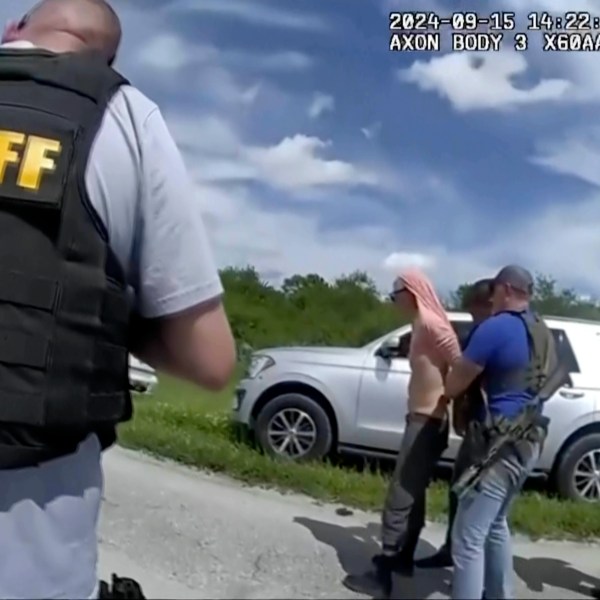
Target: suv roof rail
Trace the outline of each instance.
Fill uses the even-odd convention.
[[[544,318],[563,322],[568,322],[589,325],[593,325],[600,326],[600,320],[596,320],[580,318],[576,318],[561,316],[547,315],[543,315]]]
[[[542,314],[543,318],[556,321],[600,326],[600,319],[596,320],[592,319],[588,319],[573,317],[560,316],[556,316],[551,314]],[[452,310],[447,312],[449,317],[459,317],[467,319],[471,318],[468,312],[460,311],[456,311]]]

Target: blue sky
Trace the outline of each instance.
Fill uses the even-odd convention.
[[[600,122],[600,73],[597,56],[583,53],[543,54],[540,40],[531,35],[529,52],[513,53],[508,35],[503,52],[482,55],[478,64],[473,54],[389,53],[387,11],[425,9],[443,13],[480,8],[484,3],[455,0],[134,0],[113,3],[123,19],[125,37],[117,68],[161,107],[193,176],[199,209],[204,212],[220,265],[250,263],[273,279],[296,272],[318,272],[329,278],[358,268],[366,270],[386,289],[395,270],[414,263],[426,268],[441,289],[447,290],[464,281],[489,275],[505,262],[521,262],[532,270],[554,275],[562,284],[575,286],[583,293],[600,293]],[[497,0],[493,10],[515,10],[521,20],[530,10],[590,9],[591,0],[531,0],[524,11],[519,0]],[[2,0],[0,18],[18,17],[33,1]]]

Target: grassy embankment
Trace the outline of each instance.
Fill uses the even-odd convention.
[[[200,468],[224,473],[250,484],[259,484],[304,493],[321,500],[336,502],[352,507],[379,510],[382,504],[386,487],[386,475],[379,472],[364,471],[327,464],[293,464],[269,458],[238,439],[229,423],[229,414],[232,398],[232,389],[219,394],[208,394],[163,376],[155,394],[151,397],[139,397],[136,401],[136,413],[133,421],[120,429],[120,445],[143,450]],[[600,538],[600,507],[592,504],[565,502],[538,492],[528,491],[517,500],[512,515],[512,525],[514,529],[535,537],[566,538]],[[444,520],[447,507],[447,483],[440,481],[433,484],[428,495],[428,515],[430,519]]]

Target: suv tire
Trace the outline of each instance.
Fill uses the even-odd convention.
[[[580,493],[575,485],[574,476],[579,463],[589,452],[598,451],[600,454],[600,433],[590,433],[576,440],[568,446],[561,457],[557,466],[555,478],[556,487],[558,494],[564,498],[575,500],[585,500]],[[595,501],[600,501],[600,497],[597,497]]]
[[[319,404],[306,395],[298,393],[287,393],[271,399],[261,410],[256,421],[255,432],[260,445],[265,452],[272,456],[281,457],[296,461],[322,460],[331,450],[333,442],[333,436],[332,425],[326,412]],[[285,454],[278,450],[275,444],[281,445],[285,438],[286,427],[285,423],[292,425],[297,424],[300,435],[296,438],[296,444],[293,439],[289,440],[286,449],[290,447],[297,452],[298,444],[302,446],[305,452],[296,456],[289,454]],[[276,436],[269,432],[277,431]]]

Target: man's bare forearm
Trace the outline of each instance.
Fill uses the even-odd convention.
[[[220,297],[197,305],[179,313],[155,319],[144,319],[137,315],[132,319],[130,335],[130,351],[155,368],[213,391],[220,391],[230,382],[235,370],[236,360],[236,351],[235,342]]]
[[[167,346],[162,338],[160,321],[153,319],[144,319],[137,317],[132,321],[131,334],[130,351],[137,358],[157,370],[182,379],[193,381],[193,378],[172,364]]]
[[[227,330],[228,336],[219,336],[218,326],[214,336],[208,336],[211,344],[199,344],[193,334],[198,325],[193,319],[188,323],[165,318],[148,320],[137,317],[132,322],[130,341],[130,352],[143,361],[158,370],[210,390],[219,391],[229,383],[235,367],[235,347],[228,323]]]

